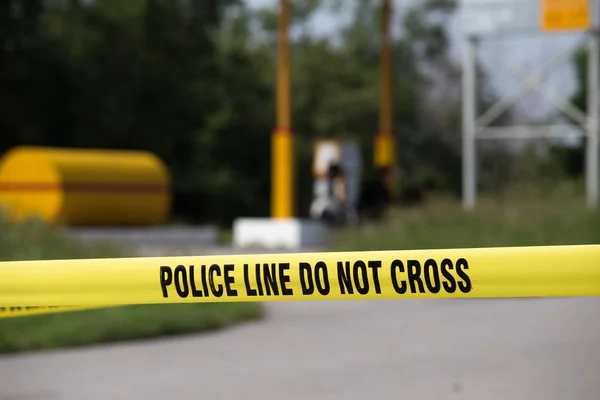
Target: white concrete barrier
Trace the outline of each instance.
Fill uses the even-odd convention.
[[[296,219],[287,219],[281,220],[266,218],[240,218],[234,221],[233,228],[233,246],[238,248],[257,247],[269,249],[279,249],[296,250],[309,247],[321,248],[327,245],[330,239],[330,232],[328,227],[319,221]]]

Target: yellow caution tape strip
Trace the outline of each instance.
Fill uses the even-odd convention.
[[[576,246],[562,246],[359,252],[163,257],[42,261],[16,261],[0,263],[0,304],[24,306],[67,306],[78,304],[105,306],[135,304],[222,302],[255,302],[301,300],[397,299],[408,298],[491,298],[557,296],[600,296],[600,245],[580,245]]]
[[[36,315],[74,311],[89,309],[99,307],[82,307],[52,306],[24,306],[0,307],[0,318],[8,318],[28,316]]]

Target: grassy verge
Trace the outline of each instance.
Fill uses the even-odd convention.
[[[147,339],[165,336],[195,333],[224,328],[240,322],[256,319],[262,317],[262,311],[259,305],[251,303],[225,303],[223,304],[191,304],[127,306],[0,319],[0,353],[5,353],[80,346],[110,342],[139,339]],[[87,246],[68,240],[62,230],[32,221],[20,224],[14,224],[0,221],[0,260],[26,260],[121,257],[131,255],[121,249],[109,246]]]
[[[502,201],[481,198],[476,209],[470,212],[464,212],[457,200],[440,197],[432,199],[424,206],[392,211],[389,220],[377,226],[346,230],[340,233],[333,247],[336,251],[417,249],[541,245],[600,244],[600,213],[588,211],[582,197],[567,193],[563,193],[542,198],[531,196],[511,196]]]
[[[103,343],[145,339],[210,331],[226,327],[242,321],[250,320],[260,317],[260,308],[253,304],[244,304],[227,303],[223,304],[193,304],[128,306],[21,317],[0,320],[0,353],[4,353],[80,346]]]

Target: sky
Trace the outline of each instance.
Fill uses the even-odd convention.
[[[519,68],[527,73],[533,73],[543,67],[546,61],[552,58],[558,53],[573,49],[575,44],[583,37],[578,34],[536,35],[520,36],[509,38],[502,37],[492,40],[485,40],[480,47],[480,58],[484,65],[499,96],[505,96],[520,83],[507,70],[499,66],[497,59],[488,56],[492,54],[499,55],[509,65]],[[567,61],[549,75],[544,87],[556,94],[568,98],[575,89],[574,72]],[[519,111],[529,115],[534,118],[540,117],[556,109],[543,97],[537,94],[529,94],[515,104]],[[311,22],[312,32],[317,35],[328,35],[348,21],[348,15],[338,16],[323,11],[316,14]],[[462,56],[462,38],[460,24],[460,20],[457,16],[449,28],[449,32],[452,40],[451,54],[459,63]],[[420,0],[392,0],[394,11],[394,16],[398,26],[404,10],[409,6]],[[277,7],[277,0],[245,0],[250,7]],[[345,0],[350,4],[361,0]]]

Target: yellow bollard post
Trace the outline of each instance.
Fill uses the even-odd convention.
[[[272,184],[271,197],[271,210],[272,218],[279,219],[293,218],[293,147],[290,108],[290,63],[288,30],[290,10],[289,0],[279,0],[280,8],[278,30],[277,80],[277,124],[272,135],[272,151],[271,180]]]
[[[391,26],[390,22],[391,16],[391,4],[390,0],[383,0],[382,8],[381,41],[381,58],[380,93],[380,112],[379,131],[375,138],[374,149],[374,162],[376,167],[389,167],[395,170],[396,158],[395,139],[393,129],[392,106],[392,71],[391,48]]]

